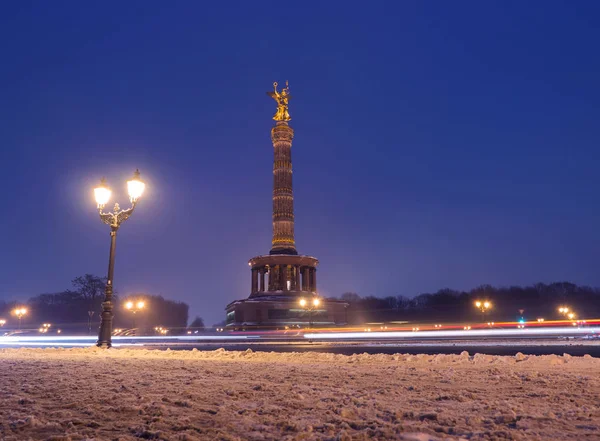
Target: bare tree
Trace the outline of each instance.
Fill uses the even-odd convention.
[[[106,279],[89,274],[85,274],[84,276],[80,276],[72,280],[72,284],[76,291],[84,300],[89,300],[91,305],[92,304],[103,295],[106,283]]]

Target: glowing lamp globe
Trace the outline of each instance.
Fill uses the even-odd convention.
[[[137,201],[137,199],[141,197],[143,193],[145,188],[145,184],[140,178],[140,172],[136,168],[133,178],[127,182],[128,193],[131,201],[133,203]]]
[[[306,299],[303,298],[299,300],[299,303],[301,307],[305,307],[307,303]]]
[[[314,298],[313,300],[313,304],[316,308],[317,307],[320,305],[320,300],[318,298]]]
[[[125,308],[129,310],[133,308],[133,302],[129,301],[125,304]]]
[[[139,309],[143,309],[145,305],[145,302],[143,301],[139,301],[137,304],[137,308]]]
[[[106,179],[102,178],[99,186],[94,189],[94,193],[95,197],[98,207],[103,207],[109,200],[111,196],[111,191],[106,184]]]

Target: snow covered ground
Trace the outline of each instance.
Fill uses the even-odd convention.
[[[364,440],[377,439],[420,440],[567,440],[600,440],[600,359],[590,357],[552,356],[527,356],[503,357],[483,355],[362,355],[348,356],[319,353],[270,353],[214,351],[155,351],[140,349],[0,349],[0,440],[7,440],[221,440]]]

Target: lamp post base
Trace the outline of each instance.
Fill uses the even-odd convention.
[[[110,279],[105,288],[105,300],[102,304],[101,322],[98,337],[97,346],[103,348],[110,348],[112,344],[113,305],[112,300],[112,284]]]
[[[97,342],[97,346],[103,348],[110,348],[112,345],[112,330],[113,312],[112,314],[113,307],[112,302],[103,302],[102,306],[103,310],[101,316],[101,323],[98,340]]]

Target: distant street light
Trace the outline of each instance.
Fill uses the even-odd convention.
[[[480,310],[482,315],[482,322],[485,322],[485,314],[492,306],[491,302],[490,302],[486,300],[485,301],[477,300],[474,304],[476,308]]]
[[[158,333],[164,335],[165,335],[170,331],[166,328],[160,327],[155,327],[154,330]],[[191,334],[191,331],[188,331],[188,334]]]
[[[25,308],[21,307],[22,308],[17,308],[13,310],[13,314],[17,316],[18,320],[18,328],[20,331],[21,327],[21,323],[22,317],[26,315],[28,312],[29,311]]]
[[[94,189],[95,197],[100,218],[102,222],[110,226],[111,244],[110,248],[108,274],[105,290],[105,298],[102,306],[101,321],[97,346],[104,348],[110,348],[112,343],[113,305],[113,282],[116,244],[116,234],[121,224],[130,217],[134,210],[139,199],[142,195],[145,188],[145,184],[140,178],[139,170],[136,170],[132,179],[127,182],[128,191],[131,207],[127,209],[121,210],[118,203],[115,204],[113,212],[105,213],[103,211],[111,196],[111,191],[106,184],[105,180],[102,178],[100,185]]]
[[[92,322],[92,318],[95,312],[96,311],[89,310],[88,313],[88,335],[91,335]]]
[[[4,326],[6,324],[6,320],[2,319],[0,319],[0,327]]]
[[[311,302],[307,301],[305,298],[301,298],[299,301],[300,306],[304,309],[308,311],[309,315],[309,328],[311,328],[313,324],[313,320],[312,319],[314,310],[319,307],[321,301],[318,297],[314,297]]]
[[[575,316],[576,315],[572,312],[571,312],[570,308],[565,306],[562,306],[558,308],[558,312],[567,318],[569,318],[571,321]]]
[[[125,304],[125,309],[133,313],[133,332],[136,333],[136,323],[135,316],[136,318],[136,313],[139,312],[145,308],[145,303],[142,299],[137,301],[127,301]]]

